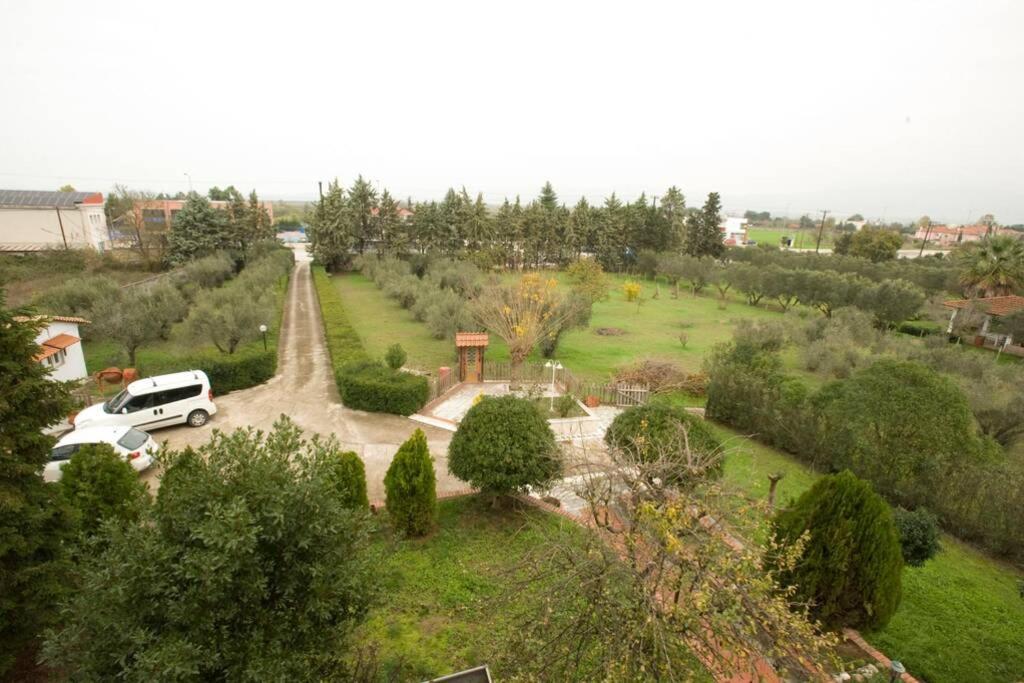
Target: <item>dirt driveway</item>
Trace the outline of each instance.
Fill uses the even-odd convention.
[[[464,489],[466,484],[447,474],[446,454],[451,432],[418,424],[399,416],[350,410],[341,405],[334,380],[323,332],[320,311],[310,271],[310,260],[303,245],[297,245],[295,270],[291,279],[279,344],[278,374],[264,384],[215,398],[218,412],[204,428],[177,427],[154,431],[154,438],[174,448],[207,443],[213,429],[228,431],[247,426],[268,430],[280,415],[286,414],[309,434],[314,432],[324,435],[334,434],[345,448],[359,453],[366,465],[369,497],[373,500],[384,498],[383,478],[397,448],[418,428],[423,429],[434,457],[438,492]],[[155,468],[143,476],[153,490],[159,486],[159,471]]]

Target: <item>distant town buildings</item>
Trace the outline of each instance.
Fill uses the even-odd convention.
[[[98,192],[72,192],[17,190],[0,190],[0,252],[28,252],[55,249],[78,249],[89,248],[102,251],[112,246],[104,208],[105,202],[103,194]]]
[[[915,239],[923,240],[927,239],[929,243],[938,246],[953,247],[961,243],[978,241],[989,235],[1000,235],[1001,229],[995,225],[970,225],[950,226],[934,224],[930,226],[920,226],[915,233]]]

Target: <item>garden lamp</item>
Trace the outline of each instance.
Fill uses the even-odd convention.
[[[259,327],[259,331],[262,333],[263,339],[264,350],[267,351],[267,338],[266,334],[268,330],[268,326],[265,324],[261,324]]]
[[[544,363],[544,368],[552,368],[551,392],[549,399],[549,410],[553,412],[553,402],[555,387],[556,371],[563,369],[562,363],[550,360]]]
[[[906,670],[903,664],[896,660],[891,660],[890,677],[890,681],[893,683],[900,680],[902,675]]]

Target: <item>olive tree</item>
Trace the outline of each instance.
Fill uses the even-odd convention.
[[[339,457],[335,440],[304,440],[301,431],[283,416],[268,435],[248,428],[229,434],[215,432],[207,445],[164,454],[166,467],[155,506],[136,523],[123,527],[104,525],[97,552],[82,559],[74,578],[76,589],[64,604],[61,626],[49,634],[43,648],[43,661],[74,680],[306,680],[323,678],[329,671],[343,679],[347,635],[367,609],[375,590],[370,513],[345,507],[326,461]]]

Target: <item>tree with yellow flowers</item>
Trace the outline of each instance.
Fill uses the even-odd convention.
[[[559,330],[574,318],[573,306],[557,290],[557,280],[534,273],[522,275],[517,283],[510,285],[493,285],[485,288],[471,303],[471,311],[478,324],[504,340],[508,346],[513,375],[531,352],[541,341],[556,336]]]

